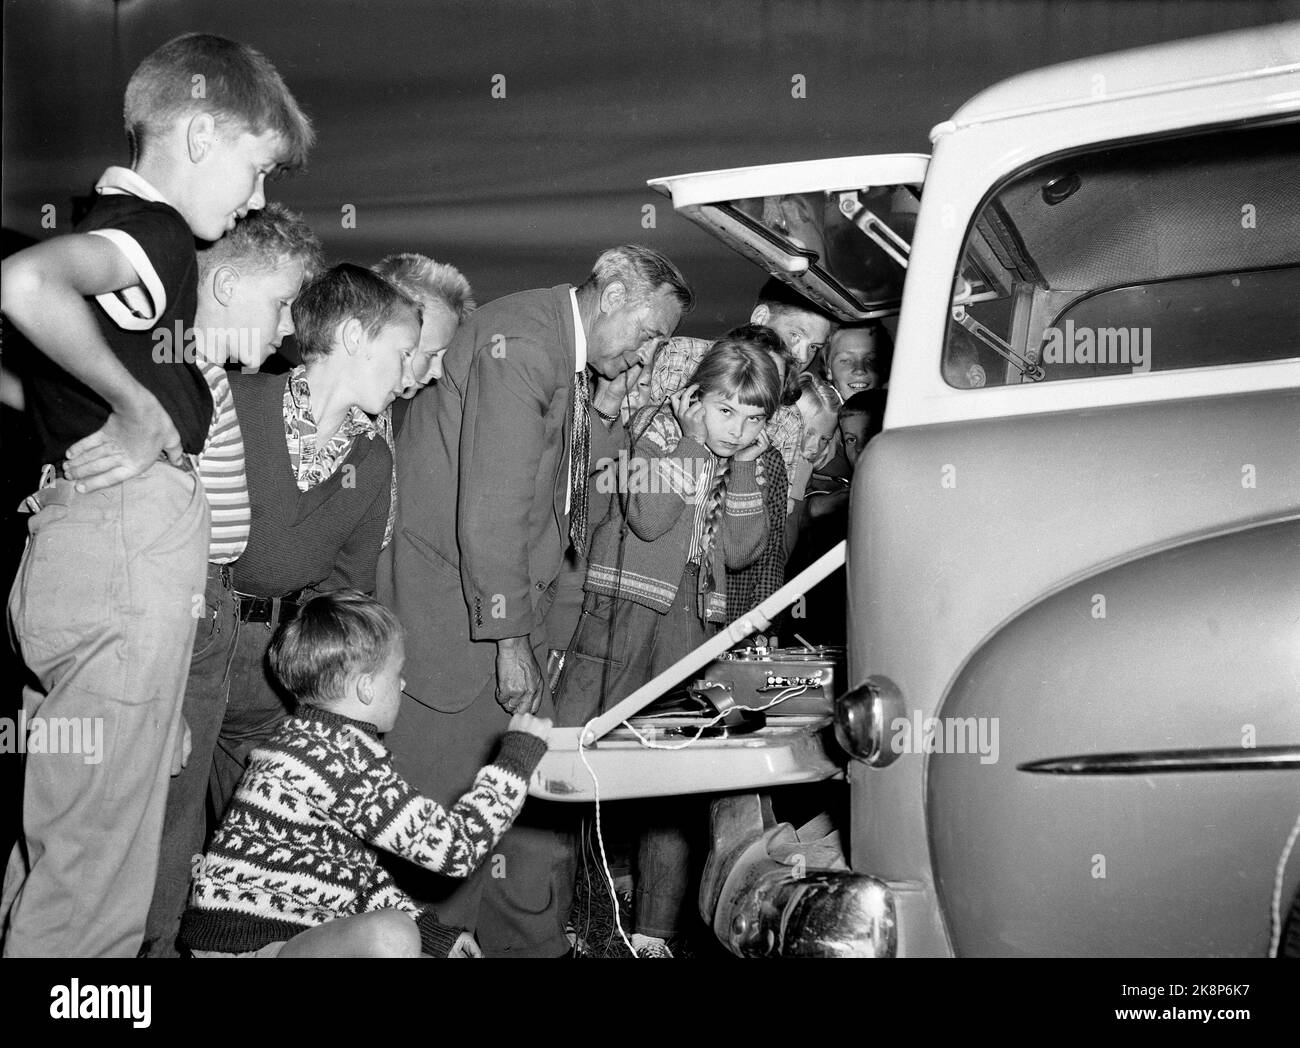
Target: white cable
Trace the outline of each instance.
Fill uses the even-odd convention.
[[[1280,948],[1283,924],[1281,916],[1281,900],[1285,873],[1291,852],[1300,836],[1300,817],[1299,815],[1289,834],[1277,866],[1271,899],[1271,933],[1270,944],[1267,956],[1272,957],[1277,956]]]
[[[616,929],[632,956],[639,958],[622,925],[619,910],[619,902],[603,839],[599,786],[598,779],[586,756],[585,743],[587,728],[585,724],[579,735],[578,746],[579,757],[592,779],[594,790],[595,820],[597,840],[600,851],[600,857],[613,908],[613,916]]]
[[[619,935],[633,957],[638,957],[621,923],[619,902],[603,839],[600,793],[598,778],[586,755],[587,725],[579,732],[578,747],[579,757],[592,780],[595,809],[595,824],[601,864],[612,903],[614,923]],[[705,730],[724,719],[730,710],[739,708],[751,712],[762,712],[808,690],[808,685],[799,685],[785,688],[769,702],[760,707],[736,706],[729,708],[698,728],[697,735],[680,744],[668,745],[654,743],[644,736],[628,721],[622,722],[644,747],[661,750],[677,750],[684,749],[699,740]]]

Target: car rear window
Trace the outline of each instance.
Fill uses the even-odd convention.
[[[942,365],[945,381],[958,388],[1064,380],[1300,358],[1300,128],[1293,124],[1195,134],[1101,149],[1055,159],[1014,177],[988,199],[969,232],[954,292]]]

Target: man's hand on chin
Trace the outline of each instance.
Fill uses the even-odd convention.
[[[506,711],[513,714],[518,712],[535,713],[540,707],[547,687],[545,677],[533,653],[528,636],[512,638],[505,638],[497,641],[496,673],[497,679],[496,700]]]

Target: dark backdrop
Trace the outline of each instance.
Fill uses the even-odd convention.
[[[494,3],[464,0],[222,0],[9,0],[4,4],[3,225],[40,237],[41,205],[53,202],[63,224],[72,195],[86,193],[106,163],[126,161],[120,116],[122,89],[133,65],[161,41],[195,28],[243,39],[269,54],[318,126],[320,139],[307,172],[272,185],[272,196],[306,213],[333,256],[367,263],[393,250],[419,250],[462,267],[482,302],[510,291],[582,278],[599,247],[627,240],[645,241],[670,253],[701,292],[701,304],[683,330],[707,336],[747,314],[759,273],[687,222],[644,185],[646,178],[701,169],[874,152],[928,151],[928,130],[980,89],[1017,72],[1089,54],[1295,17],[1300,3],[1273,2],[962,2],[875,0],[664,3],[600,0]],[[657,228],[640,225],[645,202],[658,204]],[[791,76],[807,77],[807,99],[791,98]],[[506,77],[506,99],[490,97],[493,75]],[[356,229],[341,227],[344,204],[356,206]]]

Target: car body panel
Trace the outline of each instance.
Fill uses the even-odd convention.
[[[1082,108],[1116,98],[1130,99],[1160,95],[1178,95],[1197,88],[1220,85],[1243,79],[1256,83],[1273,75],[1286,75],[1300,70],[1296,50],[1294,26],[1282,25],[1256,28],[1149,46],[1137,50],[1084,58],[1014,76],[977,94],[963,105],[951,119],[951,126],[960,127],[1005,120],[1028,113],[1045,113],[1069,107],[1073,117]]]
[[[1089,577],[1029,608],[980,647],[946,695],[941,718],[997,718],[998,759],[989,765],[969,754],[932,754],[927,758],[926,806],[943,817],[927,820],[939,894],[958,955],[1263,955],[1269,944],[1274,871],[1300,813],[1300,768],[1097,775],[1033,774],[1023,764],[1063,755],[1300,745],[1300,519],[1171,547]],[[1300,864],[1285,879],[1281,896],[1289,900],[1300,883]]]
[[[896,683],[908,708],[933,717],[970,658],[1001,630],[1045,598],[1122,564],[1201,540],[1300,517],[1300,393],[1295,390],[978,421],[884,432],[866,447],[853,490],[849,555],[850,682],[882,674]],[[949,814],[928,808],[920,755],[906,754],[888,767],[853,769],[853,867],[881,878],[933,885],[928,837],[917,828]],[[1061,644],[1051,654],[1086,673],[1097,653]],[[1245,464],[1270,480],[1263,486],[1243,487]],[[1019,650],[1027,664],[1048,656],[1036,649]],[[900,948],[910,931],[900,919]],[[1093,608],[1087,603],[1077,613],[1087,621]],[[1300,563],[1290,565],[1300,587]]]

